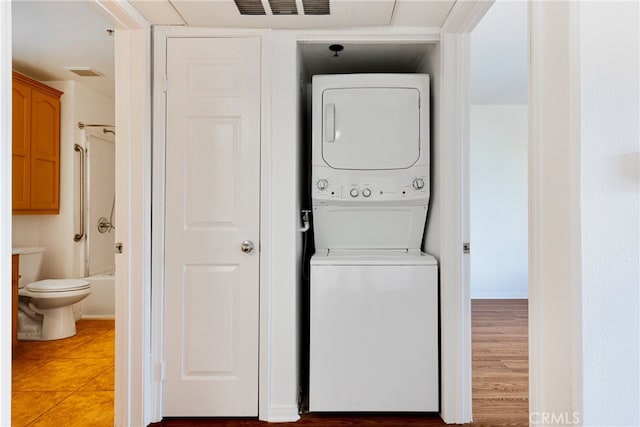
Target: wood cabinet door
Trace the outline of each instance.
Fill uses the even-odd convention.
[[[28,209],[30,205],[30,177],[31,165],[30,158],[31,122],[31,88],[25,84],[14,79],[12,91],[12,104],[13,108],[12,115],[12,205],[14,210]]]
[[[59,191],[60,143],[59,138],[60,128],[60,102],[58,98],[35,89],[32,91],[31,114],[31,195],[30,199],[31,209],[37,210],[42,213],[57,214],[59,210]]]
[[[12,99],[13,112],[12,121],[12,202],[13,214],[59,214],[60,134],[60,97],[63,93],[19,73],[13,72]]]

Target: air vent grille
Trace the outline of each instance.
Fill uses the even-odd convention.
[[[262,0],[233,0],[238,10],[241,15],[298,15],[297,0],[268,0],[270,11],[266,11]],[[303,9],[305,15],[330,15],[330,0],[301,0]]]
[[[305,15],[330,15],[330,0],[302,0]]]
[[[269,0],[269,4],[273,15],[297,15],[298,13],[296,4],[296,0]]]
[[[261,0],[234,0],[235,3],[241,15],[266,15],[263,5]]]
[[[83,66],[79,67],[71,66],[67,67],[63,67],[67,70],[79,76],[84,77],[101,77],[105,75],[102,73],[92,68]]]

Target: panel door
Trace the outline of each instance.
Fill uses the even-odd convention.
[[[169,38],[167,42],[165,267],[164,339],[165,379],[163,385],[163,416],[257,416],[258,410],[259,232],[260,110],[260,40],[256,38]],[[240,245],[245,241],[253,242],[254,250],[243,253]]]
[[[412,88],[341,88],[325,90],[322,95],[323,109],[323,132],[322,155],[327,164],[336,169],[386,170],[391,169],[402,169],[410,167],[420,158],[420,103],[419,90]]]

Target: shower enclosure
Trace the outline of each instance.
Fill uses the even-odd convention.
[[[115,262],[115,226],[114,220],[115,200],[115,127],[106,125],[94,125],[79,123],[81,144],[76,144],[74,149],[80,153],[80,179],[78,184],[80,197],[79,232],[74,236],[74,240],[84,243],[84,275],[91,283],[93,293],[82,302],[82,317],[99,318],[109,318],[115,316],[115,284],[114,280]]]

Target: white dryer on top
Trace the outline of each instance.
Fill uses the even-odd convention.
[[[312,183],[312,199],[316,250],[331,249],[420,249],[430,195],[429,168],[429,76],[425,74],[345,74],[313,76]]]

